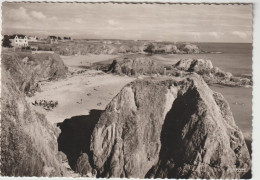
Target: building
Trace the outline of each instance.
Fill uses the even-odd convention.
[[[37,42],[38,38],[35,36],[29,36],[28,39],[29,42]]]
[[[48,36],[47,39],[47,43],[52,44],[58,44],[58,38],[55,36]]]
[[[24,35],[15,34],[15,35],[10,36],[9,39],[11,41],[11,45],[14,47],[18,47],[19,48],[24,47],[28,47],[28,38]]]

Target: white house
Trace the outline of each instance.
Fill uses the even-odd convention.
[[[10,36],[9,40],[11,41],[11,45],[14,47],[20,47],[18,48],[23,47],[27,47],[28,45],[28,39],[25,35],[21,35],[17,34],[16,35]]]

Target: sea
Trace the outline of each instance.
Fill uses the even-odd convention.
[[[231,72],[233,75],[238,76],[248,75],[252,76],[252,52],[253,48],[252,43],[198,43],[197,45],[202,49],[206,51],[213,52],[215,53],[211,54],[199,54],[192,57],[198,56],[196,57],[200,58],[209,59],[212,61],[213,65],[225,71]],[[210,86],[210,88],[215,91],[222,93],[222,94],[228,102],[234,117],[235,121],[237,125],[242,131],[246,139],[251,139],[252,131],[252,88],[236,87],[229,87],[217,85]]]
[[[197,45],[202,49],[211,52],[221,52],[221,54],[204,54],[201,58],[203,57],[211,60],[214,66],[218,67],[225,71],[231,72],[234,76],[252,75],[252,52],[253,48],[252,43],[201,43]],[[242,131],[246,139],[251,139],[252,133],[252,88],[236,87],[230,87],[215,85],[209,87],[215,91],[222,93],[222,94],[228,102],[234,117],[235,121],[237,125]]]
[[[200,57],[203,57],[211,60],[214,66],[216,66],[224,70],[225,71],[231,72],[232,74],[237,76],[245,74],[252,75],[252,52],[253,48],[252,43],[199,43],[198,46],[202,49],[209,52],[216,52],[214,53],[222,52],[219,54],[201,54]]]
[[[178,56],[182,58],[195,58],[208,59],[212,61],[213,65],[225,71],[230,72],[234,75],[239,76],[245,74],[252,75],[252,50],[253,48],[252,43],[196,43],[200,49],[204,50],[205,51],[211,52],[213,53],[205,54],[185,54],[173,55],[177,58]]]
[[[252,50],[253,48],[252,43],[196,43],[200,49],[213,53],[205,54],[175,54],[167,57],[175,60],[185,58],[198,58],[211,60],[214,67],[218,67],[223,70],[231,73],[236,76],[242,76],[246,75],[248,76],[252,76]],[[210,85],[211,89],[222,94],[228,102],[234,117],[234,119],[237,125],[242,131],[246,139],[249,140],[251,139],[252,131],[252,88],[238,87],[232,87],[217,85]]]

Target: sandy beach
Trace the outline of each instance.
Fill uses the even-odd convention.
[[[108,74],[103,73],[102,71],[90,70],[85,71],[78,74],[76,73],[84,69],[77,67],[83,60],[83,64],[87,64],[89,62],[96,62],[99,60],[103,60],[107,58],[111,58],[111,56],[105,56],[105,58],[94,59],[93,56],[86,56],[85,58],[81,57],[75,57],[76,61],[72,58],[66,57],[64,61],[69,68],[69,70],[74,72],[74,75],[69,75],[66,79],[62,79],[57,81],[45,82],[41,82],[41,91],[36,93],[35,96],[28,98],[27,96],[28,101],[32,103],[36,100],[58,101],[58,106],[50,111],[47,111],[40,106],[32,106],[35,110],[45,115],[48,120],[49,121],[55,124],[64,121],[65,119],[80,115],[88,115],[90,110],[95,109],[100,110],[104,110],[106,106],[112,99],[122,88],[124,86],[135,79],[131,77]]]

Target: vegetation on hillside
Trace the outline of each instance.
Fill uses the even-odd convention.
[[[28,103],[27,103],[25,95],[32,95],[36,89],[37,82],[40,80],[54,79],[64,77],[66,76],[67,68],[59,57],[58,55],[42,54],[32,55],[28,53],[24,53],[4,52],[2,55],[2,80],[1,87],[2,91],[1,108],[1,173],[5,176],[66,176],[66,170],[62,164],[58,154],[57,137],[59,133],[59,129],[55,127],[46,120],[45,116],[34,111]]]
[[[5,47],[12,47],[11,44],[11,43],[10,39],[8,35],[4,35],[3,39],[2,40],[2,46]]]
[[[11,73],[16,84],[19,89],[23,92],[28,95],[32,95],[39,87],[37,83],[39,81],[48,80],[52,80],[65,77],[68,70],[61,59],[58,54],[33,54],[25,52],[16,52],[18,53],[10,52],[3,52],[2,57],[2,63],[6,66],[7,71]]]
[[[10,72],[5,64],[2,65],[2,84],[1,119],[1,173],[5,176],[64,176],[66,172],[65,168],[61,166],[61,161],[58,159],[57,138],[59,130],[49,123],[44,116],[32,110],[30,106],[26,101],[24,93],[20,91],[15,80],[20,75],[15,75]],[[28,74],[20,74],[25,76]],[[24,79],[21,76],[20,79]]]

